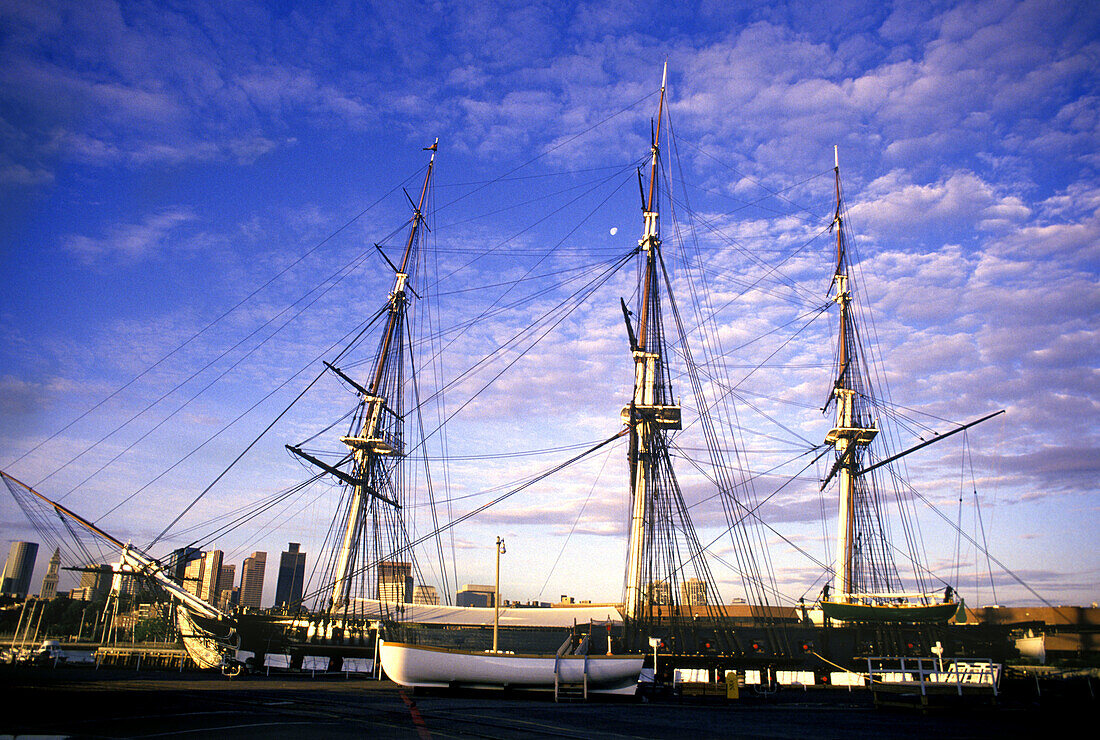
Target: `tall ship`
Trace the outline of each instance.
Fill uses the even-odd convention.
[[[738,434],[735,387],[718,370],[724,350],[715,313],[704,300],[709,287],[684,255],[683,228],[677,225],[676,259],[666,259],[661,217],[672,204],[665,145],[669,132],[665,69],[646,155],[636,163],[642,234],[636,245],[603,261],[560,302],[540,309],[529,326],[492,351],[503,367],[491,380],[505,376],[516,360],[500,359],[506,350],[520,358],[585,302],[599,302],[620,317],[621,346],[633,371],[628,394],[602,440],[573,447],[569,457],[492,495],[459,515],[433,462],[429,449],[485,386],[472,379],[484,360],[475,360],[430,390],[421,383],[425,346],[429,364],[458,349],[446,334],[412,317],[440,281],[426,245],[439,141],[425,148],[425,169],[408,201],[409,213],[398,243],[371,245],[389,277],[388,292],[330,355],[296,401],[320,381],[335,383],[355,399],[346,414],[285,448],[308,471],[304,483],[232,515],[235,528],[311,485],[336,487],[340,496],[309,588],[299,601],[275,613],[221,610],[186,588],[182,576],[188,555],[213,536],[197,535],[190,546],[155,555],[181,513],[148,546],[138,547],[5,472],[2,480],[45,538],[78,542],[62,548],[79,562],[89,536],[115,549],[117,570],[145,580],[172,600],[183,643],[197,665],[237,673],[247,664],[262,666],[267,655],[326,658],[333,670],[353,659],[374,659],[380,641],[454,650],[552,654],[566,644],[605,647],[608,654],[643,655],[655,671],[681,667],[854,668],[860,655],[927,654],[936,643],[953,655],[1004,658],[1008,645],[1004,632],[954,619],[963,608],[953,583],[938,580],[924,565],[916,539],[904,532],[911,585],[889,536],[890,505],[912,498],[896,463],[932,441],[898,451],[880,448],[887,411],[875,386],[871,339],[862,333],[838,159],[834,157],[835,210],[828,229],[834,241],[828,306],[839,314],[826,405],[833,422],[812,452],[811,464],[825,462],[820,488],[836,491],[836,533],[831,563],[823,560],[817,596],[792,604],[778,587],[766,538],[776,530],[759,513],[768,498],[758,495]],[[614,446],[625,448],[629,515],[622,591],[614,603],[540,608],[458,606],[452,602],[457,579],[447,566],[449,541],[458,528],[536,484]],[[597,292],[632,265],[637,272],[629,293],[610,300]],[[745,596],[726,599],[714,571],[716,561],[732,568]],[[411,584],[435,579],[447,604],[412,600]],[[720,535],[702,537],[692,513],[703,502]],[[430,404],[464,385],[475,391],[429,417]],[[468,327],[513,306],[500,299],[459,325]],[[688,460],[694,482],[691,496],[684,491],[677,469]],[[935,442],[992,417],[944,429]],[[699,456],[686,454],[680,440],[689,433]]]

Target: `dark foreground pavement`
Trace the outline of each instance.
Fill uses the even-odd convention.
[[[0,712],[0,735],[132,738],[209,737],[240,738],[343,738],[347,737],[410,738],[707,738],[730,737],[791,739],[818,738],[1034,738],[1078,724],[1076,715],[1095,716],[1096,703],[1085,701],[1044,708],[1021,701],[1009,706],[938,710],[926,714],[904,709],[874,709],[867,693],[792,692],[768,697],[746,697],[743,701],[627,701],[554,704],[552,697],[487,693],[415,695],[388,682],[328,676],[251,677],[229,681],[213,674],[146,672],[68,667],[54,670],[0,666],[0,689],[4,707]]]

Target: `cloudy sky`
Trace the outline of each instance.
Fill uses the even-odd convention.
[[[1008,413],[907,459],[928,562],[973,603],[1089,603],[1100,598],[1097,320],[1100,301],[1100,9],[1090,2],[881,2],[789,3],[326,3],[323,10],[287,3],[5,2],[0,5],[0,468],[98,519],[124,539],[147,543],[245,449],[384,301],[392,277],[372,244],[394,250],[426,160],[423,148],[439,138],[430,256],[416,280],[426,299],[413,310],[428,395],[441,376],[457,397],[431,414],[455,414],[443,464],[432,461],[436,496],[455,517],[520,481],[615,433],[632,372],[618,302],[633,295],[634,263],[605,274],[641,235],[635,167],[646,155],[663,62],[669,67],[665,175],[678,195],[662,216],[666,254],[683,303],[706,307],[684,319],[696,338],[698,316],[713,316],[707,383],[725,382],[745,432],[724,431],[750,477],[771,529],[762,531],[783,598],[817,594],[835,506],[818,492],[821,465],[797,475],[831,424],[819,411],[829,386],[835,311],[822,313],[829,290],[835,144],[859,263],[855,282],[891,399],[905,414],[897,446],[999,409]],[[621,592],[627,510],[624,448],[619,445],[518,495],[453,534],[458,583],[490,582],[494,536],[510,542],[502,585],[515,598],[616,600]],[[340,418],[354,398],[328,378],[263,437],[178,525],[180,531],[263,499],[309,476],[281,447],[309,439]],[[329,527],[334,491],[317,486],[215,543],[233,560],[299,540],[314,554]],[[688,429],[681,439],[681,477],[725,596],[740,596],[729,543],[703,477],[686,458],[703,459]],[[6,495],[0,509],[4,540],[36,538]],[[336,451],[341,424],[309,445]],[[691,416],[687,378],[677,374],[678,392]],[[970,541],[988,541],[992,565]],[[191,541],[175,532],[161,547]]]

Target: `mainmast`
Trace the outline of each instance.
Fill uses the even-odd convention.
[[[659,141],[667,76],[667,62],[663,74],[655,135],[651,144],[651,157],[648,193],[643,202],[644,232],[639,244],[645,260],[640,299],[638,327],[632,352],[635,363],[635,379],[631,404],[623,410],[622,416],[630,431],[629,463],[631,468],[632,510],[624,604],[627,619],[635,619],[640,616],[647,598],[643,582],[648,540],[646,533],[652,525],[656,453],[663,448],[663,435],[666,429],[680,429],[680,407],[671,404],[671,395],[661,382],[663,371],[659,317],[659,285],[657,272],[660,258],[660,239],[657,180],[659,159]]]
[[[328,471],[351,485],[352,491],[344,531],[333,574],[332,610],[337,610],[349,604],[350,580],[356,569],[356,558],[361,548],[365,519],[372,503],[379,502],[398,511],[401,507],[400,495],[396,493],[390,475],[394,460],[404,455],[402,436],[402,387],[403,335],[408,299],[406,294],[409,279],[416,262],[415,253],[419,232],[424,220],[423,211],[430,185],[438,142],[425,149],[431,153],[420,195],[415,204],[403,255],[398,266],[387,259],[395,273],[393,288],[389,296],[386,322],[368,387],[360,386],[334,366],[327,366],[359,392],[362,406],[360,427],[355,435],[341,437],[341,441],[349,448],[355,472],[351,475],[327,465],[296,448],[289,447],[293,452]]]
[[[861,455],[860,450],[870,444],[878,432],[873,423],[867,424],[856,411],[857,390],[852,380],[858,373],[850,314],[851,295],[848,283],[847,259],[843,235],[842,206],[838,152],[834,146],[834,166],[837,206],[833,224],[836,230],[836,266],[833,279],[834,293],[832,299],[840,308],[838,351],[838,376],[834,384],[833,396],[836,402],[836,420],[834,428],[826,435],[825,443],[833,445],[836,452],[834,472],[839,472],[839,508],[835,573],[833,586],[839,600],[844,600],[853,591],[853,547],[855,540],[855,521],[854,510]]]

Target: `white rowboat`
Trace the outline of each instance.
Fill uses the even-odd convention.
[[[499,689],[506,688],[553,691],[558,684],[586,684],[589,692],[633,696],[644,660],[642,655],[560,655],[477,652],[382,641],[380,651],[383,670],[390,679],[405,687],[458,687]]]

